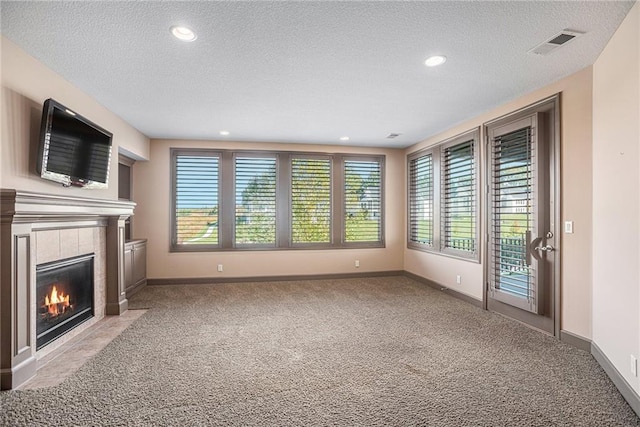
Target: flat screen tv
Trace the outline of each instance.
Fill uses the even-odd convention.
[[[58,182],[65,186],[76,186],[88,188],[107,188],[108,184],[112,139],[112,134],[106,130],[52,99],[44,101],[37,164],[37,170],[42,178]]]

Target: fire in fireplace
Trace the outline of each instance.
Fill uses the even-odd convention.
[[[91,254],[39,265],[36,268],[36,299],[38,306],[36,325],[36,348],[39,349],[94,315],[93,293],[94,283],[93,265],[95,256]]]
[[[42,315],[45,318],[55,318],[69,312],[72,312],[73,308],[70,304],[70,296],[66,295],[62,292],[58,293],[57,287],[54,284],[50,294],[45,295],[44,305],[40,308],[44,309]]]

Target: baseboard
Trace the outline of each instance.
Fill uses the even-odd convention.
[[[386,271],[372,272],[352,273],[309,275],[294,275],[272,276],[240,277],[209,277],[187,278],[177,278],[147,279],[147,286],[170,285],[184,285],[207,284],[232,283],[257,282],[291,281],[310,280],[326,280],[352,278],[383,277],[396,276],[402,276],[406,273],[401,270],[395,271]]]
[[[638,416],[640,417],[640,396],[624,378],[598,346],[593,341],[591,344],[591,353],[596,360],[600,365],[627,402]]]
[[[117,303],[107,303],[106,305],[106,309],[105,311],[106,315],[120,315],[126,311],[128,310],[128,301],[129,300],[125,299]]]
[[[483,309],[482,301],[474,298],[467,295],[451,289],[434,281],[427,279],[423,277],[410,272],[404,271],[403,275],[407,277],[436,289],[470,304]]]
[[[14,367],[0,370],[0,390],[6,390],[15,389],[36,375],[37,371],[37,360],[35,356],[32,356]]]
[[[147,279],[145,279],[133,287],[126,290],[126,298],[128,299],[143,289],[147,284]]]
[[[560,340],[565,343],[584,351],[591,352],[591,347],[592,343],[591,340],[585,338],[567,331],[561,329],[560,334]]]

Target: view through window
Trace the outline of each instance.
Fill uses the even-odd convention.
[[[205,250],[376,247],[384,246],[384,177],[384,156],[356,156],[340,154],[314,154],[279,152],[251,152],[215,150],[191,150],[171,149],[173,195],[171,251],[200,251]]]

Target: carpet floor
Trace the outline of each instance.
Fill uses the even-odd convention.
[[[59,386],[35,390],[0,392],[0,422],[8,426],[58,425],[125,426],[148,425],[345,426],[429,425],[438,426],[640,426],[640,421],[593,358],[588,354],[510,320],[468,304],[405,277],[147,287],[130,300],[130,307],[150,310]]]

